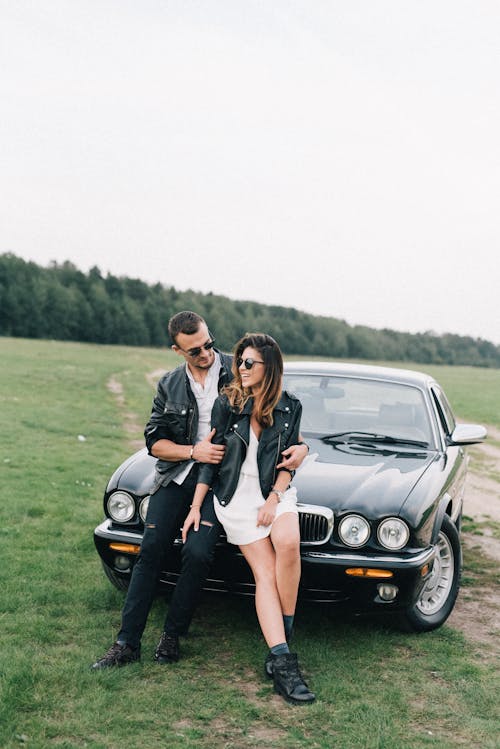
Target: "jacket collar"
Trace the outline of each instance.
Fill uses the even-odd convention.
[[[285,411],[290,411],[289,400],[288,395],[284,392],[286,391],[282,391],[280,398],[275,408],[275,410]]]
[[[227,378],[228,383],[232,378],[232,362],[233,358],[232,355],[226,354],[215,348],[214,349],[219,355],[221,364],[221,368],[219,378],[219,383],[222,377]]]
[[[219,355],[220,366],[218,380],[218,389],[220,390],[223,385],[231,381],[232,377],[231,365],[232,363],[232,356],[225,354],[214,347],[214,351]],[[190,379],[188,375],[188,364],[186,362],[179,365],[177,369],[183,372],[185,376],[185,381],[189,391],[190,389]]]

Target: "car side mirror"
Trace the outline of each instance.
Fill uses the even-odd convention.
[[[473,444],[481,442],[487,437],[487,431],[483,426],[475,424],[460,424],[455,427],[449,439],[450,444],[462,445]]]

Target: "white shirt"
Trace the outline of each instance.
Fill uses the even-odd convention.
[[[196,398],[199,416],[198,429],[194,444],[196,444],[201,441],[209,434],[211,427],[211,411],[216,398],[218,397],[218,384],[221,366],[221,360],[218,353],[214,352],[215,357],[214,362],[208,371],[203,385],[195,380],[186,362],[186,371],[193,394]],[[173,479],[175,483],[182,484],[195,462],[190,460],[180,474]]]

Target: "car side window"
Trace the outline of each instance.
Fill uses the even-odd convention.
[[[449,403],[443,392],[438,386],[434,385],[431,389],[432,394],[440,420],[442,427],[446,435],[451,435],[455,427],[455,420]]]

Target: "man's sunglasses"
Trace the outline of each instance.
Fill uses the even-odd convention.
[[[236,362],[238,369],[240,368],[242,364],[243,364],[246,369],[248,370],[252,369],[253,365],[256,364],[261,363],[259,364],[264,364],[264,362],[259,360],[255,360],[251,358],[247,358],[243,360],[240,356],[239,358],[237,358]]]
[[[194,349],[185,350],[178,346],[178,348],[186,354],[193,358],[199,356],[202,350],[209,351],[214,347],[215,343],[215,339],[212,339],[200,347],[192,348]]]

